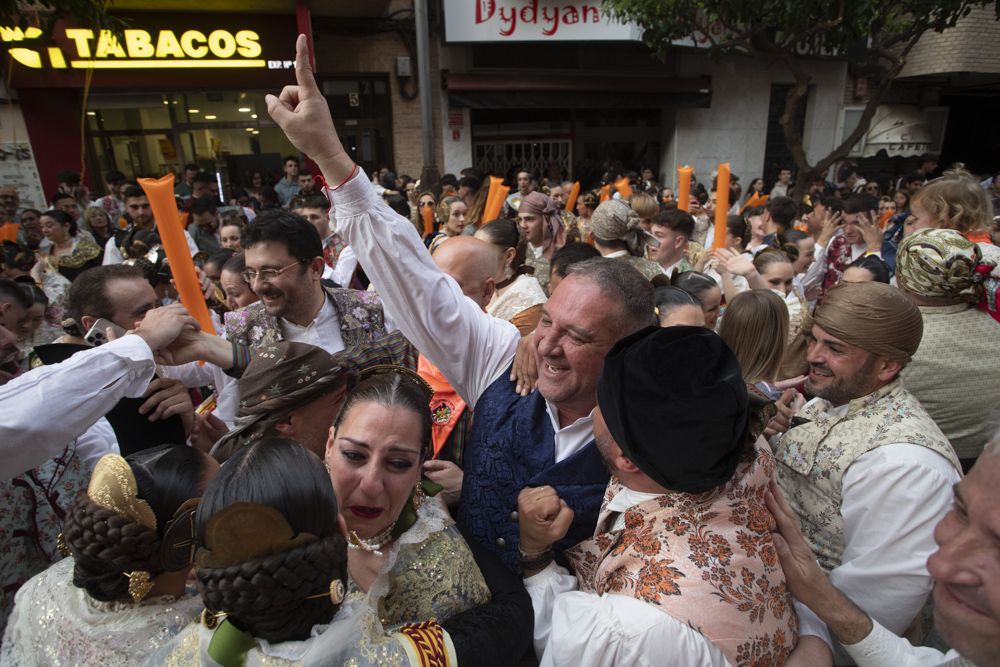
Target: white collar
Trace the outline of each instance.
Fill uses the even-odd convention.
[[[615,258],[627,256],[629,254],[628,250],[619,250],[604,256],[607,258]]]
[[[554,430],[556,433],[567,432],[578,432],[585,429],[591,432],[593,427],[593,409],[588,415],[579,418],[569,425],[561,429],[558,414],[558,409],[550,402],[545,399],[546,409]]]
[[[621,489],[611,500],[606,506],[606,510],[622,513],[638,505],[663,495],[662,493],[657,493],[641,492],[633,490],[623,485]]]
[[[280,317],[280,326],[287,331],[294,332],[305,332],[312,328],[320,326],[337,316],[330,299],[324,294],[324,301],[323,305],[312,322],[305,326],[302,326]]]

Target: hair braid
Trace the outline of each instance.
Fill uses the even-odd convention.
[[[307,638],[312,626],[329,622],[338,608],[325,596],[309,600],[305,598],[326,592],[334,579],[346,580],[346,546],[344,536],[336,534],[287,551],[246,561],[224,568],[197,568],[199,588],[206,608],[214,612],[224,611],[236,626],[258,638],[274,642]]]
[[[156,531],[95,503],[82,491],[77,497],[64,522],[64,538],[74,557],[73,585],[85,589],[92,598],[102,601],[130,600],[127,577],[123,573],[140,570],[149,572],[152,578],[163,571],[159,556],[161,540]]]

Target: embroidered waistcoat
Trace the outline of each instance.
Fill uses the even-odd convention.
[[[384,315],[380,298],[375,293],[349,289],[323,287],[337,314],[343,343],[347,349],[362,347],[368,343],[385,335]],[[268,314],[260,301],[225,315],[226,339],[255,348],[272,345],[282,340],[283,336],[277,318]]]
[[[609,484],[594,537],[570,549],[566,554],[575,570],[581,590],[601,595],[607,593],[633,597],[692,627],[719,647],[733,665],[782,664],[796,643],[798,623],[772,541],[773,518],[763,500],[776,466],[769,450],[764,445],[748,448],[731,481],[703,494],[666,493],[624,511],[624,529],[610,530],[619,514],[606,507],[623,488],[615,478]]]
[[[796,414],[810,421],[790,429],[779,443],[776,453],[779,469],[778,477],[783,493],[800,518],[802,529],[821,565],[828,572],[841,564],[844,547],[843,522],[841,513],[843,477],[849,467],[860,456],[881,446],[894,443],[907,443],[926,447],[945,457],[959,471],[960,466],[953,448],[933,420],[897,379],[869,395],[850,401],[845,415],[829,416],[832,405],[820,398]]]
[[[519,541],[519,525],[516,511],[518,493],[526,486],[552,486],[576,514],[566,537],[556,545],[560,551],[592,535],[609,476],[592,438],[586,446],[559,462],[555,461],[554,430],[543,398],[536,390],[524,398],[517,393],[508,368],[479,398],[474,411],[472,435],[464,453],[464,477],[458,520],[482,544],[494,552],[513,571],[520,572],[517,548]]]

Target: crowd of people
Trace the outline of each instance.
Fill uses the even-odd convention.
[[[785,169],[769,192],[754,178],[745,197],[734,179],[725,231],[716,236],[714,183],[694,184],[687,211],[649,169],[632,175],[611,169],[593,190],[520,170],[495,219],[488,219],[489,175],[470,168],[429,190],[388,170],[367,176],[344,150],[299,38],[295,85],[267,98],[268,111],[293,145],[314,160],[315,174],[288,157],[282,179],[269,187],[258,172],[230,206],[219,206],[216,178],[189,166],[174,190],[189,252],[168,259],[155,218],[145,191],[116,171],[107,175],[108,194],[92,201],[74,174],[63,174],[50,210],[21,209],[13,188],[0,188],[5,217],[0,295],[0,628],[0,665],[217,665],[833,665],[1000,665],[1000,433],[995,432],[1000,234],[996,182],[927,161],[889,195],[847,168],[838,187],[818,178],[803,195]],[[180,299],[171,269],[191,257],[213,327],[202,326]]]

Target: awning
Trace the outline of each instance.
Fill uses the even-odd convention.
[[[447,74],[446,83],[449,96],[449,106],[455,108],[631,108],[708,107],[711,100],[711,79],[707,77],[675,77],[582,73],[573,72],[527,73],[523,72]]]
[[[872,157],[884,149],[890,157],[903,157],[918,156],[930,151],[933,139],[922,109],[912,105],[879,105],[864,140],[863,157]]]

